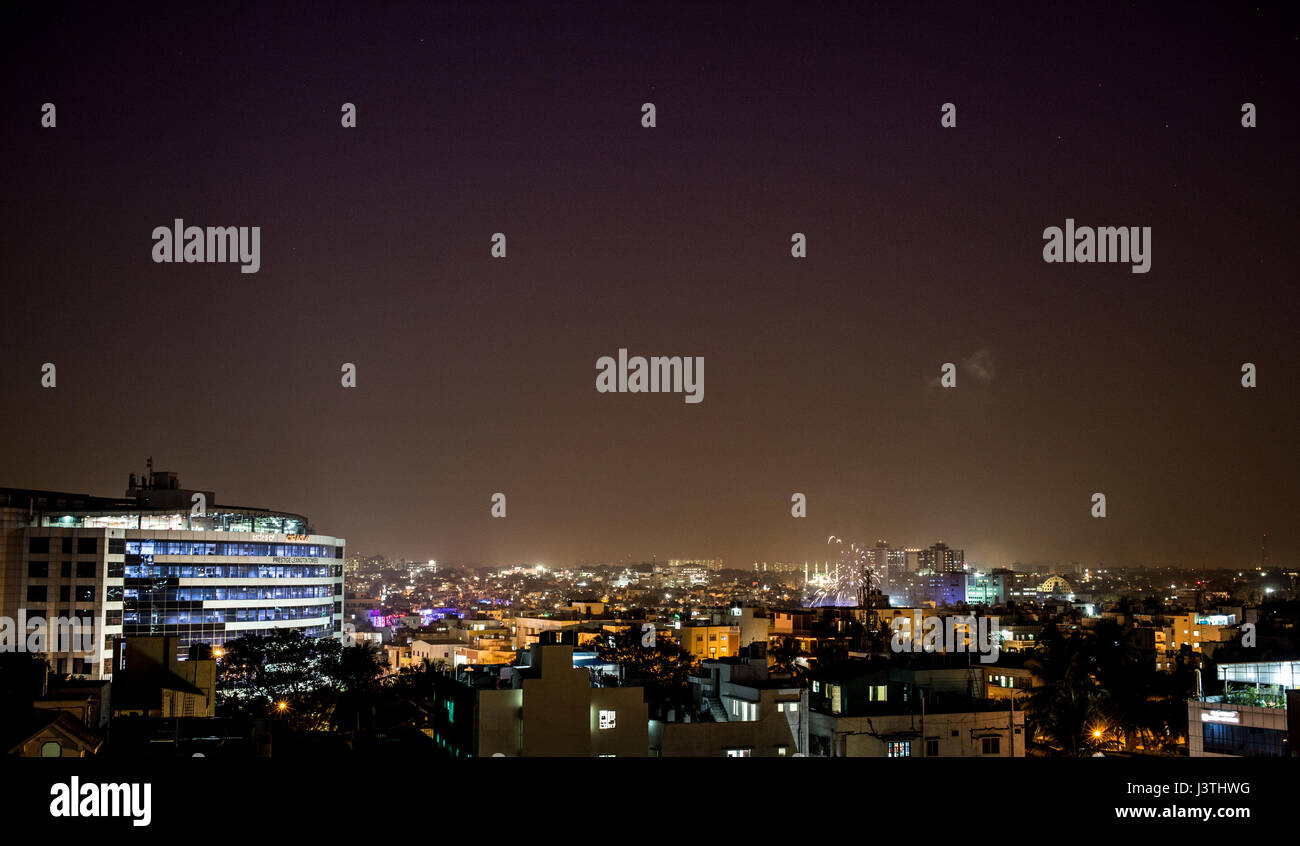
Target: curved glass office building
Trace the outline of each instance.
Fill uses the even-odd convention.
[[[311,637],[341,636],[345,540],[315,533],[304,516],[292,513],[215,504],[212,492],[182,490],[174,474],[149,472],[138,482],[133,474],[124,500],[42,491],[0,488],[0,593],[4,615],[13,618],[88,621],[96,640],[70,638],[59,644],[52,636],[47,653],[54,672],[110,677],[114,638],[137,636],[175,636],[182,658],[193,644],[217,645],[249,633],[265,634],[292,627]]]

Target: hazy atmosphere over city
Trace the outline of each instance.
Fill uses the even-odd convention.
[[[1296,560],[1300,383],[1296,342],[1297,30],[1295,15],[1203,3],[1090,5],[1088,15],[1049,6],[954,7],[937,22],[909,5],[641,5],[457,4],[307,12],[253,4],[129,16],[115,7],[55,8],[3,27],[4,331],[0,336],[3,485],[118,496],[146,458],[223,503],[292,509],[366,553],[484,563],[714,558],[731,565],[827,558],[827,535],[922,546],[944,539],[984,566],[1039,560],[1233,567],[1256,563],[1265,532],[1275,559]],[[260,268],[154,262],[151,232],[180,218],[196,226],[260,226]],[[598,358],[627,355],[703,357],[702,397],[598,392]],[[1044,262],[1045,228],[1087,226],[1150,227],[1149,266]],[[37,123],[43,101],[58,103],[57,133]],[[356,103],[356,130],[340,129],[340,103]],[[942,104],[956,103],[957,126],[940,131]],[[43,363],[58,365],[57,390],[41,387]],[[490,516],[494,492],[508,496],[508,517]],[[1258,107],[1258,126],[1242,129],[1243,102]],[[792,494],[806,494],[807,518],[791,516]],[[792,233],[806,235],[806,259],[791,256]],[[343,364],[356,364],[356,388],[340,387]],[[1256,365],[1258,387],[1243,389],[1242,364]],[[493,258],[493,234],[508,236],[507,258]],[[956,388],[940,385],[943,364],[955,363]],[[1096,492],[1107,495],[1107,518],[1090,513]],[[656,104],[655,128],[642,126],[642,103]]]
[[[0,7],[0,276],[0,834],[97,842],[116,831],[184,839],[208,830],[279,843],[313,835],[517,843],[551,837],[661,846],[717,840],[798,846],[835,839],[923,840],[961,808],[983,836],[1136,840],[1190,823],[1204,840],[1242,842],[1294,827],[1300,705],[1300,275],[1300,2],[1206,0],[947,2],[676,0],[442,0],[98,4],[48,0]]]

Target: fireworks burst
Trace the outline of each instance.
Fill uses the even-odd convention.
[[[826,574],[805,581],[803,603],[804,607],[847,606],[865,605],[865,595],[869,587],[877,587],[883,583],[883,562],[877,562],[874,548],[830,536],[827,544],[837,548],[838,555],[833,572],[828,568]]]

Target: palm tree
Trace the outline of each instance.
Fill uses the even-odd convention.
[[[383,655],[372,642],[364,641],[352,646],[343,648],[331,670],[332,679],[339,689],[338,699],[333,716],[333,722],[337,725],[348,725],[353,732],[360,731],[363,715],[373,719],[380,692],[380,679],[385,669]]]
[[[797,675],[801,669],[795,660],[802,655],[798,642],[791,636],[782,636],[769,646],[767,654],[772,663],[772,670],[779,673],[786,673]]]
[[[1162,714],[1160,692],[1153,687],[1156,676],[1154,668],[1146,665],[1141,652],[1129,644],[1128,637],[1133,628],[1130,621],[1122,628],[1111,621],[1098,624],[1089,643],[1095,676],[1104,692],[1103,705],[1108,724],[1123,741],[1125,752],[1135,752],[1140,744],[1144,750],[1153,748],[1157,738],[1166,736],[1168,727]]]
[[[1104,738],[1107,730],[1107,720],[1102,708],[1102,689],[1094,677],[1085,655],[1079,650],[1077,638],[1065,639],[1054,626],[1049,625],[1044,631],[1034,657],[1025,663],[1033,674],[1035,683],[1026,700],[1026,718],[1031,727],[1031,740],[1053,754],[1071,756],[1089,756]]]
[[[1109,746],[1113,737],[1128,753],[1173,754],[1185,730],[1185,703],[1193,682],[1188,656],[1180,656],[1173,673],[1157,673],[1144,652],[1132,646],[1128,636],[1133,626],[1102,622],[1090,634],[1065,637],[1052,625],[1045,630],[1033,658],[1026,662],[1034,674],[1035,684],[1026,703],[1027,718],[1034,730],[1034,736],[1050,753],[1081,756]]]

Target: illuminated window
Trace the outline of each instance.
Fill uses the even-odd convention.
[[[616,712],[613,710],[599,710],[599,727],[601,730],[612,729],[616,727]]]
[[[41,745],[41,757],[62,757],[62,749],[60,744],[55,741],[47,741]]]
[[[741,749],[729,749],[725,752],[727,757],[752,757],[752,749],[748,748],[743,748]]]
[[[910,741],[889,741],[886,743],[887,749],[887,757],[891,758],[900,757],[910,757]]]

